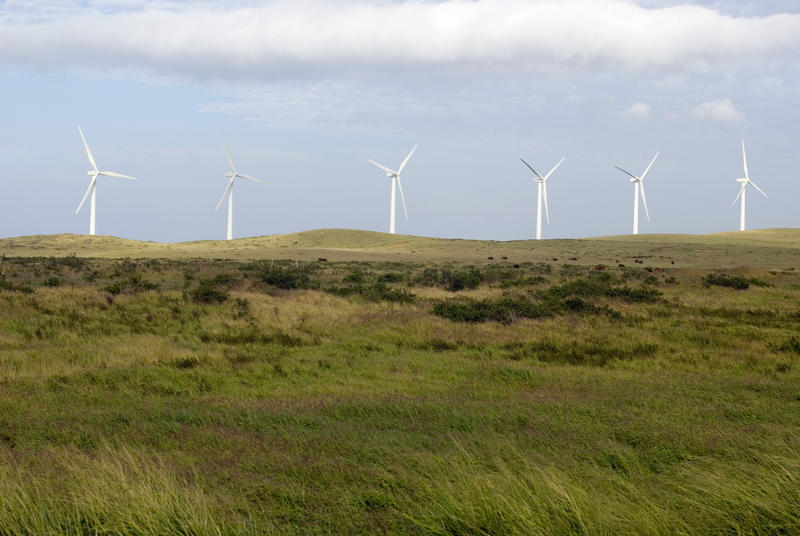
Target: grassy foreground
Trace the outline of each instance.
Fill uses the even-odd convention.
[[[778,231],[759,243],[758,236],[592,240],[543,245],[479,243],[496,257],[447,241],[421,255],[423,240],[401,256],[386,235],[361,237],[370,244],[324,243],[325,233],[310,236],[294,262],[289,247],[264,252],[247,245],[224,261],[213,247],[197,254],[101,259],[68,243],[60,256],[47,249],[4,248],[0,276],[0,535],[276,534],[795,534],[800,532],[800,259],[791,231]]]

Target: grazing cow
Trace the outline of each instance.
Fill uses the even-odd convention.
[[[506,256],[502,256],[501,259],[504,260],[508,260],[508,257]]]
[[[599,264],[594,267],[594,270],[599,271],[605,270],[607,265]]]
[[[558,258],[552,258],[553,261],[558,261]]]
[[[318,262],[327,262],[327,258],[324,258],[320,257],[319,259],[318,257]]]
[[[514,264],[513,266],[515,269],[519,269],[520,267],[520,265],[518,264]]]
[[[487,257],[488,260],[494,260],[494,257],[492,256]]]
[[[625,268],[625,265],[623,264],[618,264],[618,267],[621,268]]]

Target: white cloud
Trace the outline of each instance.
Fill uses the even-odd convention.
[[[648,119],[652,113],[652,109],[650,105],[642,102],[637,102],[632,105],[629,109],[624,112],[623,117],[627,119],[637,119],[641,120]]]
[[[731,99],[721,99],[713,101],[706,102],[698,106],[693,109],[693,115],[698,118],[721,122],[728,122],[732,123],[745,121],[746,117],[744,113],[736,109]]]
[[[277,0],[267,3],[249,1],[235,3],[191,2],[98,0],[84,1],[54,0],[39,2],[33,11],[28,1],[8,0],[0,6],[0,62],[37,67],[121,71],[203,79],[232,77],[259,79],[339,73],[375,73],[420,72],[428,74],[459,70],[490,72],[566,68],[591,70],[667,68],[681,70],[702,68],[727,60],[739,62],[764,54],[793,56],[800,47],[800,15],[786,14],[738,19],[706,7],[687,5],[650,9],[625,0],[411,0],[400,2],[370,1]]]

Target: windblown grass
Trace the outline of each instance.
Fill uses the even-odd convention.
[[[739,534],[792,534],[800,531],[800,412],[800,275],[789,269],[694,267],[669,268],[545,262],[498,263],[449,260],[440,262],[325,262],[153,259],[98,260],[70,256],[62,258],[5,258],[0,265],[0,448],[0,534]],[[514,314],[472,323],[433,314],[438,305],[452,303],[510,304],[543,307],[541,315]],[[709,274],[720,280],[759,281],[743,289],[707,284]]]

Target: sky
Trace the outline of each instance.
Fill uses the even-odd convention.
[[[420,145],[402,174],[408,221],[398,198],[397,233],[427,236],[503,240],[534,238],[537,189],[521,157],[543,174],[566,156],[548,182],[550,223],[543,226],[544,238],[574,238],[631,233],[634,187],[615,165],[640,174],[657,152],[661,154],[644,181],[651,220],[640,214],[641,233],[711,233],[738,229],[740,207],[732,205],[743,173],[741,139],[745,139],[751,178],[769,197],[750,190],[747,199],[747,228],[800,227],[800,146],[800,1],[556,0],[237,0],[224,2],[148,0],[0,0],[0,236],[88,232],[88,205],[74,213],[89,183],[89,164],[77,128],[80,124],[100,168],[138,177],[136,182],[100,176],[97,189],[97,234],[163,242],[225,238],[226,205],[214,210],[227,183],[226,139],[238,169],[267,183],[236,182],[234,198],[234,237],[257,236],[324,228],[388,231],[391,181],[368,158],[395,169],[415,144]]]

